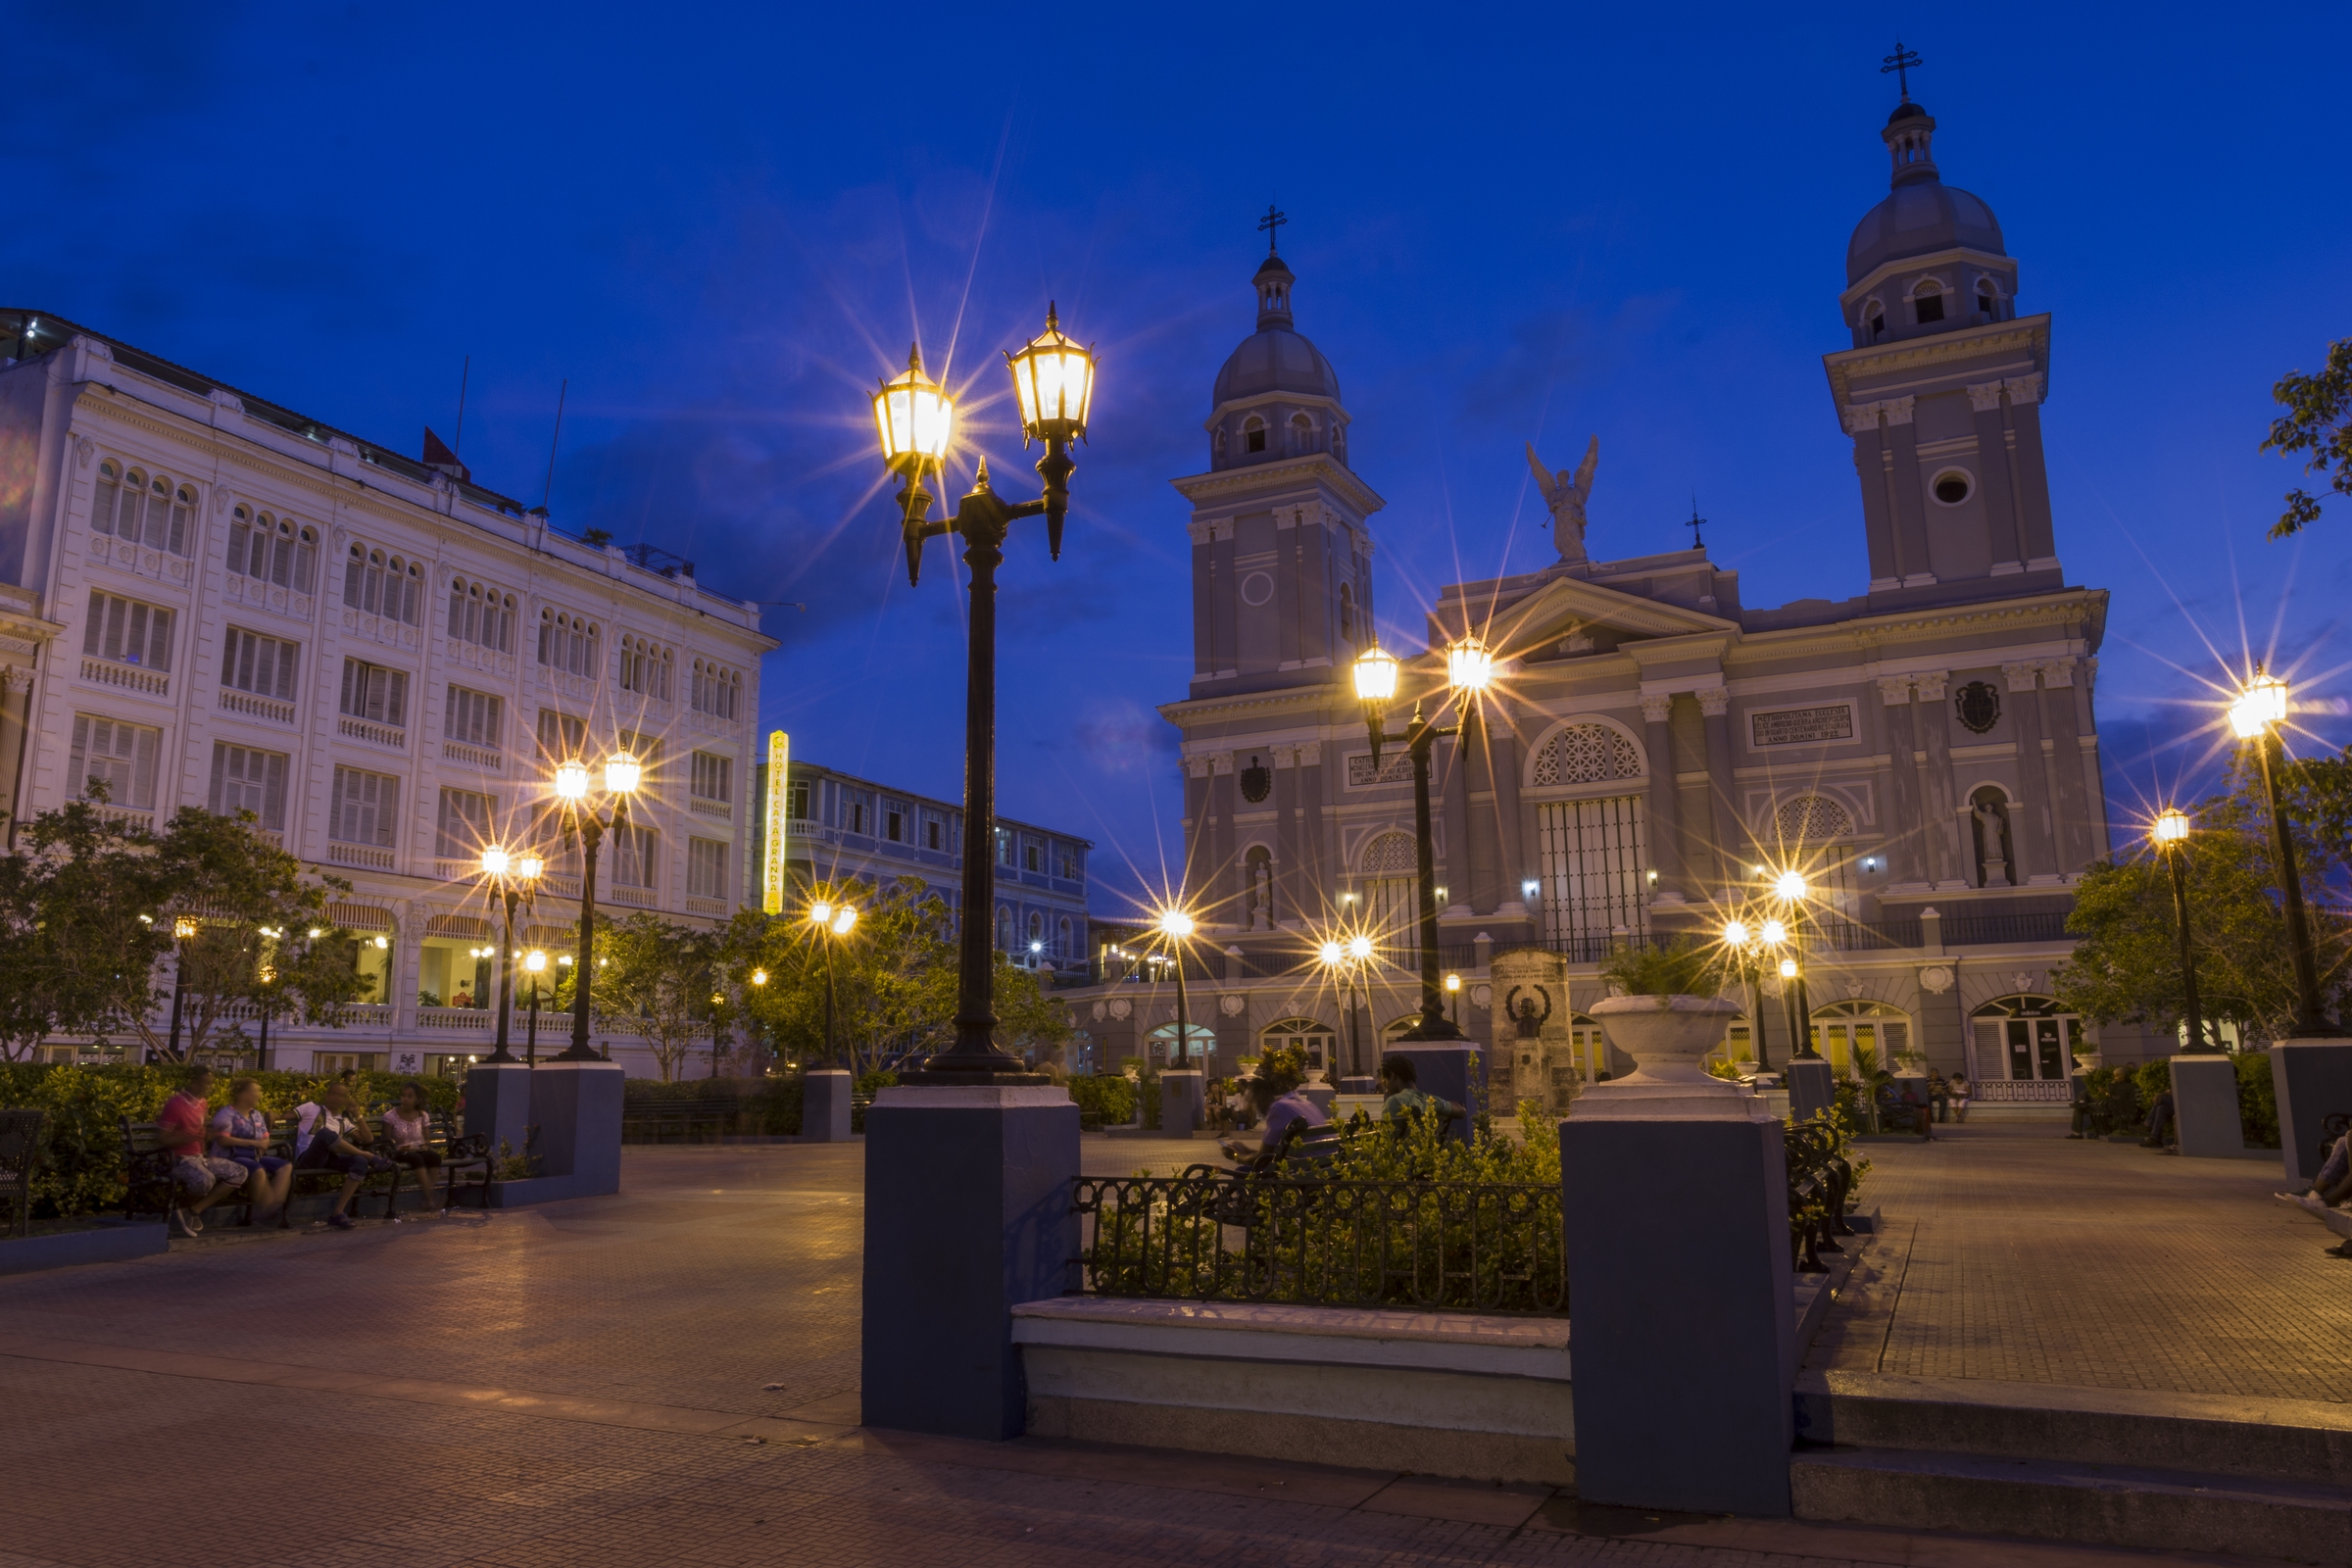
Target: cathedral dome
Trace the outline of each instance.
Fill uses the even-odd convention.
[[[1961,247],[2006,256],[1998,221],[1987,205],[1974,194],[1941,183],[1929,151],[1935,121],[1918,104],[1906,102],[1897,107],[1882,134],[1893,158],[1891,193],[1869,212],[1857,225],[1849,242],[1846,270],[1849,287],[1888,262]]]
[[[1338,401],[1342,393],[1331,364],[1311,342],[1294,330],[1290,292],[1296,278],[1279,256],[1270,253],[1251,280],[1258,299],[1257,330],[1233,351],[1215,378],[1212,403],[1219,408],[1231,401],[1276,393],[1293,393]]]

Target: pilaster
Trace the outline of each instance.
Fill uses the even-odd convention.
[[[2028,569],[2055,568],[2057,563],[2038,407],[2043,393],[2043,375],[2035,373],[2007,379],[2004,389],[2009,402],[2011,425],[2016,444],[2016,471]]]
[[[1649,779],[1648,802],[1650,861],[1656,873],[1656,886],[1648,891],[1652,897],[1667,892],[1679,893],[1683,885],[1671,722],[1672,695],[1642,695],[1640,704],[1645,727],[1645,746]]]
[[[1741,880],[1739,867],[1746,856],[1734,800],[1732,784],[1735,759],[1728,715],[1731,699],[1726,688],[1717,687],[1700,690],[1695,694],[1702,717],[1702,731],[1708,786],[1713,851],[1709,871],[1718,887],[1728,887]]]
[[[1914,716],[1925,756],[1921,828],[1928,873],[1939,889],[1967,887],[1967,868],[1973,860],[1954,787],[1950,751],[1948,671],[1932,671],[1914,675],[1918,706]]]
[[[2020,864],[2013,880],[2022,887],[2030,880],[2053,878],[2058,864],[2053,835],[2052,807],[2047,786],[2048,772],[2043,758],[2036,662],[2027,662],[2002,664],[2006,688],[2011,700],[2008,705],[2017,732],[2019,783],[2028,800],[2012,804],[2011,826]]]
[[[1889,882],[1908,885],[1930,875],[1926,868],[1925,820],[1922,807],[1921,770],[1915,739],[1915,717],[1912,707],[1912,677],[1903,675],[1877,679],[1891,764],[1887,771],[1897,831],[1887,836]]]
[[[2002,381],[1967,385],[1978,442],[1977,477],[1987,534],[1992,573],[2023,572],[2026,559],[2022,514],[2018,508],[2014,453],[2010,440]]]
[[[1930,566],[1921,474],[1913,420],[1915,398],[1905,397],[1882,401],[1880,408],[1891,456],[1888,479],[1898,557],[1904,586],[1933,585],[1936,580]]]

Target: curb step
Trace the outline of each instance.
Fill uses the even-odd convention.
[[[2144,1548],[2203,1550],[2336,1564],[2352,1563],[2352,1489],[2325,1484],[2052,1459],[1897,1448],[1827,1447],[1800,1449],[1790,1456],[1792,1497],[1797,1518],[2014,1536]]]

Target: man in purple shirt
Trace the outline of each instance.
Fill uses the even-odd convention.
[[[1254,1148],[1239,1139],[1226,1140],[1222,1147],[1236,1160],[1269,1160],[1279,1156],[1294,1128],[1300,1131],[1329,1124],[1327,1115],[1300,1092],[1302,1073],[1295,1058],[1286,1053],[1269,1052],[1247,1086],[1262,1121],[1261,1137]]]

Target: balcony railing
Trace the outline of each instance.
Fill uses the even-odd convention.
[[[732,808],[730,803],[694,796],[689,797],[690,809],[693,813],[723,821],[732,821]]]
[[[709,916],[722,916],[728,911],[725,900],[689,895],[685,900],[687,912]]]
[[[361,868],[390,871],[396,869],[397,858],[394,849],[335,842],[329,842],[327,859],[333,863]]]
[[[612,885],[608,888],[605,895],[608,902],[649,908],[658,905],[658,894],[652,890],[623,885]]]
[[[291,726],[296,720],[295,704],[224,687],[220,694],[219,706],[221,710]]]
[[[416,1016],[416,1026],[421,1030],[481,1034],[493,1032],[494,1009],[486,1007],[418,1006]]]
[[[2070,1100],[2071,1086],[2067,1080],[2024,1080],[1977,1079],[1971,1088],[1972,1098],[1983,1103],[2066,1103]]]
[[[403,751],[407,750],[405,728],[391,726],[348,715],[341,715],[337,726],[342,735],[391,749]]]
[[[499,751],[446,738],[441,745],[443,758],[493,772],[503,772],[503,756]]]
[[[98,684],[160,697],[169,696],[169,675],[164,672],[87,657],[81,660],[80,672],[82,679]]]

